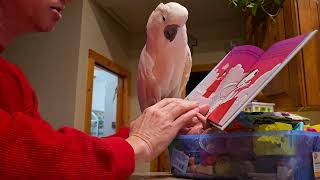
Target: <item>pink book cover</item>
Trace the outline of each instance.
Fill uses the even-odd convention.
[[[207,117],[210,123],[223,131],[245,107],[248,103],[252,101],[256,96],[281,70],[302,48],[317,32],[317,29],[315,31],[275,43],[269,49],[265,51],[254,46],[246,45],[233,48],[213,70],[206,76],[186,98],[188,100],[197,101],[201,104],[210,104],[210,108]]]

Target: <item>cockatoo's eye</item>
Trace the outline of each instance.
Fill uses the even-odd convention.
[[[162,17],[162,20],[165,21],[166,21],[166,19],[163,15]]]

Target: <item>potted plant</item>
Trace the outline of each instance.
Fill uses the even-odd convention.
[[[284,0],[229,0],[230,4],[231,4],[235,7],[238,8],[247,15],[252,16],[261,20],[261,18],[266,19],[264,18],[270,17],[273,21],[278,14],[282,6]]]
[[[279,13],[282,8],[282,6],[284,2],[284,0],[229,0],[230,5],[233,6],[241,11],[245,18],[245,40],[249,43],[254,44],[262,48],[262,44],[260,44],[265,36],[266,31],[265,30],[267,25],[269,21],[267,20],[271,19],[271,23],[275,23],[276,21],[276,17]]]

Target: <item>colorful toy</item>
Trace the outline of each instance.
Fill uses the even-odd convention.
[[[274,112],[274,108],[275,104],[274,103],[270,103],[256,102],[252,102],[248,104],[244,110],[246,112]]]
[[[294,128],[294,130],[299,131],[304,131],[304,123],[303,122],[299,122]]]
[[[286,136],[280,135],[271,135],[269,136],[262,136],[255,138],[254,139],[253,144],[254,148],[254,152],[258,155],[290,155],[294,154],[294,147],[291,142],[291,139]],[[289,124],[282,123],[278,122],[273,123],[275,124],[264,124],[260,125],[255,128],[256,131],[284,131],[291,130],[293,129],[291,125]]]
[[[320,132],[320,124],[316,125],[308,125],[304,126],[304,130],[307,131],[316,132]]]

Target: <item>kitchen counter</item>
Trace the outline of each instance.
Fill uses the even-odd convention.
[[[168,172],[150,172],[148,173],[136,173],[132,175],[129,179],[130,180],[142,180],[146,179],[155,180],[187,180],[182,178],[177,178],[173,176],[173,175]]]

